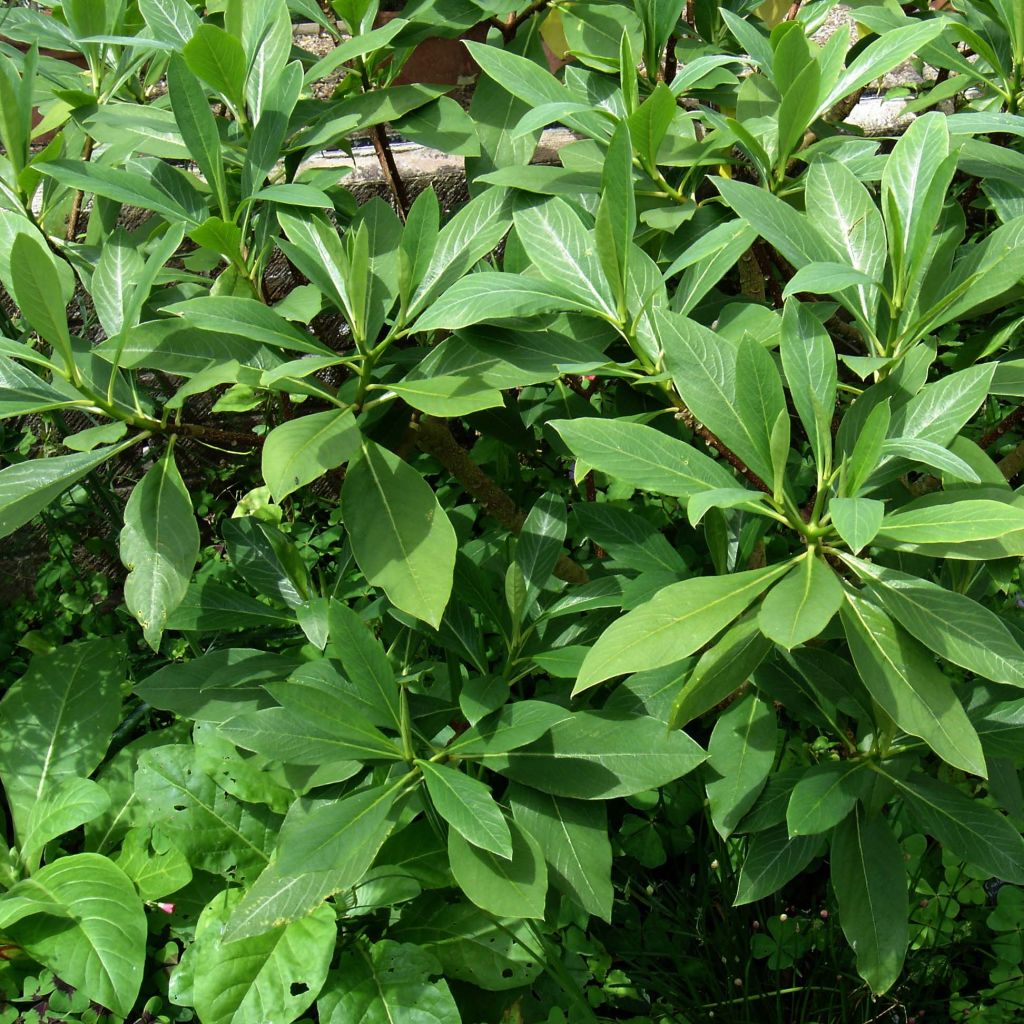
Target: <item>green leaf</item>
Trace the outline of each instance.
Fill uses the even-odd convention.
[[[515,819],[540,845],[547,863],[550,882],[586,911],[610,922],[614,895],[611,880],[612,850],[608,836],[606,807],[603,803],[556,797],[530,788],[513,784],[509,788],[507,797]]]
[[[764,481],[771,481],[773,476],[769,436],[779,414],[785,405],[778,373],[768,352],[751,338],[740,347],[692,320],[655,309],[655,323],[665,354],[665,362],[687,407],[703,423],[755,473]]]
[[[943,23],[937,19],[916,22],[906,27],[897,28],[886,32],[865,48],[847,67],[834,85],[818,106],[818,115],[829,110],[839,101],[897,66],[941,34],[944,28]]]
[[[708,744],[708,764],[717,775],[706,786],[712,820],[722,838],[727,839],[745,814],[754,804],[764,785],[775,759],[778,728],[775,714],[770,704],[751,693],[731,705],[717,720]]]
[[[203,911],[196,925],[196,936],[176,972],[191,969],[194,973],[190,1004],[204,1024],[238,1024],[258,1018],[269,1021],[293,1021],[310,1006],[326,980],[337,939],[337,928],[334,910],[326,905],[319,907],[308,916],[257,936],[231,942],[224,939],[224,928],[232,912],[235,892],[226,892],[217,896]]]
[[[770,590],[761,605],[758,617],[759,628],[767,637],[788,650],[816,637],[825,629],[843,603],[843,589],[836,574],[823,559],[807,552],[785,578]]]
[[[448,835],[448,850],[452,873],[458,885],[469,899],[482,909],[498,917],[543,918],[547,887],[547,869],[541,849],[536,839],[514,822],[510,824],[511,838],[511,857],[506,859],[471,845],[453,828]]]
[[[160,214],[172,225],[183,222],[190,226],[198,227],[206,217],[206,207],[199,192],[193,191],[192,195],[174,196],[156,185],[150,177],[140,171],[79,161],[53,160],[40,165],[41,172],[66,186],[105,197],[114,201],[140,207]],[[202,211],[193,209],[197,200],[202,204]],[[183,198],[189,205],[183,205]]]
[[[953,477],[958,480],[976,483],[980,483],[980,478],[966,461],[944,447],[933,442],[919,438],[907,438],[898,437],[887,439],[883,446],[883,454],[900,456],[925,465],[945,475]]]
[[[886,515],[874,541],[880,546],[905,551],[949,546],[948,557],[958,557],[957,548],[965,542],[987,540],[1002,540],[1015,550],[1021,544],[1013,538],[1024,529],[1024,510],[1008,503],[987,499],[967,499],[917,508]],[[972,557],[968,550],[962,557]]]
[[[188,43],[199,24],[199,20],[186,0],[139,0],[139,9],[155,39],[180,47]]]
[[[129,573],[124,590],[125,604],[142,627],[145,638],[154,651],[159,651],[161,637],[168,618],[184,597],[200,548],[200,538],[189,493],[169,450],[143,477],[133,490],[125,509],[124,526],[120,535],[120,557]]]
[[[268,758],[286,763],[315,765],[321,763],[354,760],[399,760],[401,749],[353,707],[343,703],[344,690],[321,678],[298,673],[286,681],[267,684],[267,689],[283,706],[245,712],[220,724],[220,732],[238,745]]]
[[[149,901],[158,900],[183,888],[192,880],[193,873],[184,855],[162,832],[159,826],[131,827],[125,834],[120,852],[115,862],[130,878],[142,899]]]
[[[389,451],[369,441],[363,441],[362,457],[350,465],[342,490],[342,509],[356,561],[371,584],[382,587],[392,602],[404,611],[438,628],[451,593],[457,543],[454,529],[426,481],[409,465]]]
[[[858,553],[874,539],[882,523],[885,512],[884,502],[878,500],[863,498],[834,498],[829,502],[828,510],[832,518],[832,524],[841,538],[854,553]]]
[[[740,615],[760,593],[789,569],[790,562],[776,566],[715,577],[694,578],[664,587],[651,599],[619,619],[605,630],[590,651],[582,667],[573,692],[577,694],[605,680],[625,673],[660,667],[696,651]]]
[[[810,263],[796,272],[783,289],[783,297],[787,298],[799,292],[805,292],[813,294],[826,294],[837,293],[855,285],[872,286],[877,283],[866,274],[847,265],[833,262]]]
[[[886,610],[913,636],[945,659],[988,679],[1017,686],[1024,686],[1024,651],[997,615],[971,598],[915,576],[855,559],[848,559],[849,563],[868,584],[871,591]]]
[[[304,603],[310,596],[311,583],[308,570],[297,548],[283,533],[267,523],[251,515],[224,521],[221,528],[228,556],[233,566],[246,582],[264,595],[281,601],[294,608]]]
[[[194,326],[211,332],[239,336],[277,348],[319,355],[335,355],[328,348],[312,336],[299,330],[270,308],[254,299],[235,296],[206,295],[201,297],[171,304],[164,308],[166,312],[178,315]]]
[[[488,786],[458,770],[426,761],[417,761],[424,777],[431,801],[439,815],[470,844],[509,860],[512,856],[512,841],[506,819],[492,796]]]
[[[380,385],[381,388],[394,393],[412,407],[433,416],[444,417],[466,416],[470,413],[501,406],[503,402],[501,392],[478,378],[440,375],[429,378],[406,379],[399,384]],[[416,372],[423,372],[422,363]]]
[[[524,521],[516,543],[515,562],[522,574],[526,589],[526,599],[524,611],[529,611],[548,581],[562,552],[567,526],[567,515],[564,501],[552,492],[541,496],[533,506]]]
[[[602,288],[605,280],[592,238],[573,209],[560,197],[551,197],[533,206],[518,210],[514,214],[517,235],[535,270],[544,278],[588,309],[613,320],[617,316],[613,293]]]
[[[798,269],[809,263],[834,261],[835,254],[830,245],[812,224],[806,215],[799,213],[782,200],[763,189],[753,185],[722,178],[713,178],[713,182],[729,206]]]
[[[831,879],[839,903],[840,925],[856,955],[858,972],[875,994],[882,994],[893,985],[901,973],[908,943],[908,906],[906,870],[901,849],[888,825],[880,817],[868,817],[859,811],[848,817],[834,832],[831,847]]]
[[[33,370],[18,363],[4,355],[0,355],[0,419],[4,419],[72,405],[77,401],[66,392],[58,390],[47,383]]]
[[[233,35],[210,23],[203,23],[197,27],[182,51],[185,62],[193,73],[226,98],[239,111],[243,108],[246,71],[246,55],[239,40]]]
[[[368,716],[375,724],[401,726],[399,687],[385,651],[358,615],[339,601],[333,599],[328,610],[329,640],[328,653],[339,660],[347,677],[357,689],[360,697],[370,711]]]
[[[882,176],[882,208],[887,224],[890,251],[898,287],[902,289],[912,278],[927,255],[927,250],[940,213],[948,183],[938,172],[951,151],[949,131],[942,113],[934,111],[916,118],[897,142],[885,164]],[[934,191],[932,186],[937,177],[940,188]]]
[[[234,873],[242,879],[250,878],[265,866],[280,827],[280,818],[264,807],[244,804],[231,797],[197,767],[195,748],[184,745],[166,745],[143,751],[139,758],[135,781],[137,797],[146,809],[150,822],[158,822],[168,837],[186,856],[193,867],[220,874]]]
[[[794,787],[787,806],[786,817],[789,836],[823,834],[840,823],[852,811],[863,788],[864,780],[859,771],[866,766],[863,761],[827,761],[813,766],[804,773]]]
[[[228,222],[230,213],[223,156],[216,122],[203,89],[182,58],[175,54],[171,58],[167,74],[169,98],[176,122],[185,144],[216,197],[221,217]],[[186,54],[196,38],[185,49]]]
[[[705,752],[684,732],[666,732],[664,724],[652,718],[606,712],[576,712],[551,726],[539,739],[503,754],[489,752],[482,758],[485,765],[523,784],[554,796],[594,800],[630,795],[663,785],[689,772],[707,758]],[[462,749],[459,756],[479,756]]]
[[[0,772],[17,835],[23,840],[28,834],[35,806],[54,788],[73,778],[86,777],[100,764],[119,718],[124,667],[123,652],[110,640],[94,640],[64,645],[52,653],[34,655],[25,674],[10,686],[0,706]]]
[[[778,141],[775,165],[779,173],[783,178],[790,158],[815,116],[821,81],[821,71],[818,61],[810,60],[792,82],[788,83],[782,94],[782,98],[778,111]]]
[[[771,644],[758,627],[756,616],[749,616],[728,629],[720,640],[702,655],[673,702],[669,723],[671,729],[681,728],[726,699],[743,684],[771,650]]]
[[[760,831],[750,838],[737,883],[737,890],[733,905],[739,906],[751,903],[771,895],[806,868],[821,847],[818,836],[802,836],[790,837],[784,825]]]
[[[574,420],[556,420],[551,424],[574,454],[586,464],[617,479],[651,492],[683,498],[711,489],[736,489],[737,482],[730,472],[719,463],[684,442],[651,427],[626,421],[587,417]]]
[[[51,257],[41,242],[34,235],[24,232],[16,235],[11,251],[11,282],[15,301],[28,322],[62,359],[66,367],[70,368],[74,362],[60,279]]]
[[[620,123],[609,145],[602,173],[602,191],[595,226],[595,239],[597,254],[607,280],[615,297],[619,314],[624,313],[629,279],[629,254],[633,244],[633,237],[636,226],[636,207],[632,176],[632,147],[627,126]]]
[[[475,157],[480,155],[480,141],[477,134],[476,123],[468,113],[452,98],[443,96],[404,116],[395,127],[403,136],[422,145],[445,153],[467,157]]]
[[[44,846],[52,840],[92,820],[104,812],[110,805],[110,795],[99,785],[91,780],[71,775],[46,790],[38,802],[33,805],[20,849],[23,860],[31,872],[37,868]]]
[[[317,1004],[318,1020],[323,1024],[347,1024],[357,1020],[362,1024],[453,1024],[460,1020],[459,1010],[444,978],[433,980],[444,972],[441,963],[423,947],[409,943],[399,943],[388,939],[374,943],[370,949],[356,948],[343,953],[337,970],[331,974]]]
[[[352,458],[358,450],[360,434],[353,415],[349,410],[332,410],[299,417],[280,424],[268,434],[262,452],[262,473],[276,502],[280,502],[283,498]]]
[[[109,1008],[124,1018],[131,1012],[142,982],[146,949],[147,926],[142,904],[129,878],[107,858],[94,853],[80,853],[54,861],[11,889],[7,898],[26,896],[63,907],[72,924],[62,917],[32,916],[5,929],[14,941],[35,960],[59,974],[61,980],[83,993],[88,999]]]
[[[137,248],[131,244],[127,235],[122,229],[117,229],[104,241],[99,260],[91,278],[91,291],[94,307],[108,337],[116,336],[126,324],[126,316],[132,304],[132,294],[136,286],[136,282],[143,271],[144,262]]]
[[[497,921],[464,899],[450,904],[440,894],[417,904],[416,913],[404,914],[394,935],[412,941],[438,958],[447,977],[468,982],[487,991],[503,991],[529,985],[544,969],[536,956],[523,947],[531,947],[532,933],[529,922],[517,917]],[[446,864],[447,853],[444,849],[434,852],[435,861]],[[403,839],[410,833],[408,829],[395,839]],[[447,879],[437,878],[438,883],[447,885]]]
[[[471,274],[455,283],[421,314],[414,326],[415,331],[453,330],[473,324],[566,311],[587,311],[592,307],[568,294],[564,288],[540,278],[494,271],[485,271]]]
[[[188,661],[167,664],[135,685],[134,690],[143,700],[155,707],[198,722],[222,722],[235,715],[272,704],[264,685],[285,678],[298,664],[293,658],[252,649],[228,647],[209,651]]]
[[[165,629],[184,631],[217,632],[224,630],[249,629],[265,626],[277,627],[294,625],[294,617],[288,613],[278,610],[212,578],[190,584],[179,606],[168,617]]]
[[[413,319],[468,271],[475,263],[493,250],[507,231],[511,222],[509,194],[503,188],[488,189],[465,205],[441,230],[431,250],[429,261],[423,270],[406,310],[406,323]],[[498,52],[491,48],[487,48],[489,53]]]
[[[831,420],[836,400],[837,380],[837,367],[834,347],[823,327],[804,304],[794,301],[786,302],[780,339],[780,355],[791,397],[808,437],[817,467],[823,475],[830,470],[832,449]]]
[[[977,798],[970,797],[949,784],[914,773],[905,780],[887,776],[907,802],[922,828],[958,857],[1007,882],[1018,884],[1024,883],[1024,838],[1010,820]]]
[[[856,497],[878,464],[891,421],[891,415],[888,402],[884,401],[871,409],[858,433],[845,468],[842,491],[845,496]],[[844,427],[848,421],[849,412],[843,421]]]
[[[814,160],[808,168],[805,193],[807,214],[815,228],[827,241],[845,269],[836,272],[845,280],[822,280],[819,288],[813,280],[813,266],[836,266],[832,263],[814,264],[797,272],[796,278],[807,272],[812,278],[805,278],[804,290],[814,292],[843,293],[840,297],[856,315],[873,330],[879,298],[878,283],[883,282],[886,271],[886,236],[883,221],[873,198],[854,172],[837,159]],[[850,269],[864,276],[859,280],[851,276]],[[792,282],[787,287],[787,292],[797,291]]]
[[[930,653],[894,623],[880,607],[860,594],[847,589],[847,601],[839,611],[859,675],[872,697],[889,717],[904,731],[925,741],[932,750],[951,765],[976,775],[986,775],[983,752],[977,735],[949,682],[936,665]]]

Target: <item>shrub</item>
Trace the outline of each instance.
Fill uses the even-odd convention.
[[[375,2],[68,0],[49,9],[9,6],[0,22],[0,278],[7,295],[0,344],[0,532],[18,549],[51,546],[34,606],[14,598],[4,643],[11,675],[0,709],[0,772],[9,813],[0,871],[0,1015],[4,1020],[413,1021],[696,1020],[717,1012],[753,1020],[908,1020],[927,1009],[973,1021],[1014,1020],[1024,996],[1020,931],[1024,655],[1017,597],[1024,538],[1020,397],[1024,206],[1021,8],[1007,0],[962,0],[940,11],[863,3],[822,43],[814,40],[833,5],[602,3],[512,5],[418,0],[382,22]],[[444,87],[397,80],[418,42],[463,34],[484,21],[491,34],[466,44],[481,72],[467,108]],[[402,177],[386,128],[465,160],[469,196],[453,212]],[[909,60],[925,68],[905,131],[867,138],[847,120],[866,89]],[[375,152],[387,193],[369,198],[322,151]],[[294,45],[292,20],[314,20],[335,45],[321,58]],[[573,133],[554,164],[532,164],[542,130],[558,123]]]

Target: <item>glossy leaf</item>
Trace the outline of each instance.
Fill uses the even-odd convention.
[[[440,622],[451,593],[456,547],[455,532],[429,486],[415,470],[389,451],[367,440],[363,445],[361,457],[350,466],[342,490],[342,508],[356,560],[369,581],[383,588],[396,606],[436,627]]]
[[[895,983],[902,969],[908,943],[908,906],[906,870],[901,849],[885,820],[858,812],[849,816],[835,831],[831,847],[831,878],[839,903],[840,921],[843,931],[856,954],[858,972],[876,994],[884,992]]]

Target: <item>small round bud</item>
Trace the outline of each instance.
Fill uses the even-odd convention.
[[[784,923],[788,921],[788,916],[786,913],[782,913],[779,917],[780,922]]]
[[[820,918],[823,920],[827,920],[829,917],[829,911],[826,909],[822,909],[819,913]]]
[[[719,868],[719,862],[716,858],[711,862],[710,867],[712,871],[717,871]]]

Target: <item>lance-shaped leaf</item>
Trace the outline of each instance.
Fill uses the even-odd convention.
[[[143,628],[145,639],[154,650],[158,650],[167,619],[184,598],[193,568],[199,555],[200,537],[189,493],[175,463],[172,452],[168,451],[143,477],[133,490],[125,509],[125,522],[120,537],[120,557],[129,572],[124,591],[126,606]]]
[[[223,156],[217,126],[204,90],[181,56],[173,54],[167,72],[169,98],[176,122],[189,151],[215,195],[222,219],[228,220],[230,216]]]
[[[859,593],[847,589],[847,599],[840,609],[843,624],[859,674],[872,697],[889,717],[904,731],[923,740],[945,761],[965,771],[982,776],[986,774],[984,758],[979,739],[949,682],[936,665],[930,653],[892,621],[882,608]]]
[[[804,773],[792,790],[786,810],[787,827],[790,836],[823,834],[842,821],[854,808],[868,773],[860,773],[866,764],[862,761],[828,761],[813,766]]]
[[[1024,687],[1024,650],[998,616],[974,600],[924,579],[857,559],[847,559],[857,573],[868,582],[872,592],[889,613],[912,635],[938,654],[953,663],[994,681]]]
[[[456,282],[437,299],[416,321],[415,331],[452,330],[483,322],[507,320],[565,311],[587,312],[591,307],[573,296],[557,284],[536,277],[493,271],[484,271],[469,275]]]
[[[749,841],[747,853],[740,870],[734,906],[745,905],[770,895],[793,878],[809,864],[819,850],[821,842],[818,836],[802,836],[790,837],[782,824],[756,832]]]
[[[692,720],[726,699],[745,682],[772,648],[771,643],[759,629],[756,616],[751,615],[732,626],[719,641],[702,655],[673,702],[669,723],[671,728],[682,728]]]
[[[428,484],[415,470],[393,453],[369,441],[363,441],[362,456],[350,466],[342,490],[343,515],[357,563],[370,582],[383,588],[394,605],[435,627],[439,626],[451,592],[457,543],[455,531]]]
[[[616,316],[614,293],[606,281],[591,237],[577,214],[565,201],[556,196],[534,206],[516,211],[514,218],[518,237],[533,265],[541,276],[589,309],[611,318]]]
[[[885,512],[884,503],[878,500],[863,498],[833,498],[829,503],[828,509],[832,517],[832,524],[839,535],[854,553],[858,553],[874,539],[882,523]]]
[[[399,686],[384,648],[357,614],[338,600],[332,600],[328,612],[329,639],[328,654],[338,659],[348,680],[357,688],[360,698],[368,710],[368,715],[375,724],[390,724],[400,728]]]
[[[553,796],[524,786],[512,785],[508,791],[508,800],[516,821],[538,841],[548,866],[549,878],[553,884],[585,910],[607,921],[611,919],[613,896],[611,878],[612,852],[607,829],[607,814],[605,804],[600,801],[585,801]]]
[[[1007,882],[1019,884],[1024,882],[1024,839],[1008,818],[978,799],[969,796],[947,783],[917,773],[904,780],[889,776],[890,780],[906,800],[922,828],[958,857]]]
[[[289,494],[349,460],[358,451],[360,434],[353,415],[350,410],[333,410],[292,419],[274,428],[267,436],[262,453],[262,473],[273,496],[278,503]]]
[[[823,327],[805,305],[795,301],[786,302],[780,341],[780,355],[791,397],[808,437],[817,467],[823,474],[831,466],[831,421],[835,406],[837,383],[837,367],[834,347]]]
[[[748,339],[747,346],[739,346],[692,320],[656,309],[655,323],[665,355],[665,362],[685,403],[693,414],[764,481],[771,481],[773,476],[770,442],[771,430],[784,404],[781,383],[770,355],[759,344]],[[743,374],[738,370],[742,352]]]
[[[776,566],[727,575],[694,578],[664,587],[653,598],[613,623],[601,636],[586,657],[573,692],[579,693],[602,681],[622,674],[660,667],[696,651],[735,619],[773,582],[789,570],[790,562]]]
[[[11,280],[15,300],[30,325],[49,344],[69,368],[73,363],[70,336],[64,303],[61,281],[53,260],[40,240],[26,231],[16,235],[10,254],[11,266]]]
[[[512,857],[512,842],[507,821],[486,784],[458,770],[426,761],[417,761],[423,774],[432,804],[441,817],[470,844],[508,859]]]
[[[685,732],[666,732],[663,723],[653,718],[606,712],[577,712],[552,725],[547,733],[529,744],[504,753],[488,753],[480,758],[487,767],[500,771],[512,779],[551,795],[590,800],[626,796],[663,785],[687,773],[707,758],[705,753]],[[459,751],[467,756],[481,756]]]
[[[717,489],[736,489],[736,479],[724,466],[695,448],[654,428],[630,422],[587,417],[575,420],[558,420],[552,424],[573,453],[586,464],[615,478],[653,493],[685,498],[702,491]]]
[[[901,972],[908,942],[908,910],[906,869],[900,847],[887,823],[879,817],[869,817],[859,811],[848,817],[835,831],[831,847],[831,879],[839,902],[840,922],[844,933],[856,955],[858,972],[876,994],[890,989]]]
[[[392,784],[377,786],[352,793],[337,801],[316,804],[304,813],[290,814],[281,833],[276,865],[282,872],[295,875],[328,871],[344,882],[338,888],[348,888],[355,885],[369,867],[378,849],[394,826],[392,814],[400,794],[399,786]]]
[[[717,720],[708,744],[709,765],[717,775],[706,786],[713,824],[723,839],[727,839],[760,794],[775,759],[777,734],[776,717],[772,706],[751,692],[733,704]]]

